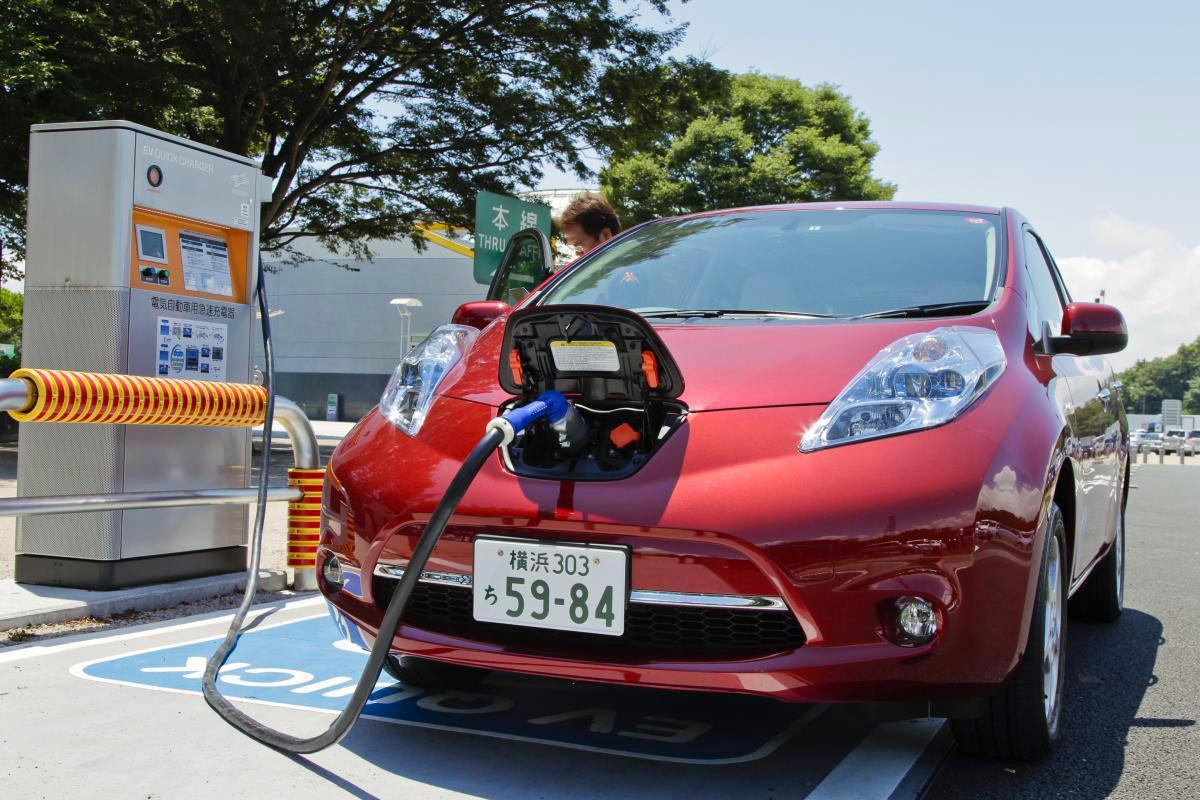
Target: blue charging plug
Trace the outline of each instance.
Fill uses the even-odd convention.
[[[569,413],[570,405],[564,394],[554,390],[549,390],[542,393],[534,400],[522,406],[510,409],[487,424],[486,430],[500,430],[504,435],[503,446],[507,446],[517,435],[538,419],[547,418],[552,424],[560,421]]]

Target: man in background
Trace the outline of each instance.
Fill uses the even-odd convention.
[[[595,193],[584,193],[574,198],[561,215],[559,222],[561,231],[568,244],[575,248],[577,256],[581,256],[605,241],[616,235],[620,230],[620,222],[614,210],[607,200]]]

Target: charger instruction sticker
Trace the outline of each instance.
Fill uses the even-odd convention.
[[[227,242],[223,239],[187,231],[179,233],[184,283],[186,290],[194,292],[202,292],[232,297],[232,282]]]
[[[551,341],[550,348],[555,368],[562,372],[620,372],[620,363],[616,346],[613,342],[602,340],[585,341],[581,340],[571,341]]]
[[[157,318],[157,376],[191,379],[221,381],[226,381],[226,352],[228,333],[228,326],[222,323],[162,317]]]

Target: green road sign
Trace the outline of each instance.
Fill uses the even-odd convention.
[[[538,228],[549,238],[551,232],[551,209],[547,206],[485,191],[477,193],[475,220],[474,265],[474,279],[481,284],[489,284],[511,235],[527,228]]]

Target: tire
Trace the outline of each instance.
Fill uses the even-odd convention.
[[[384,664],[384,670],[388,675],[406,685],[435,689],[470,689],[475,687],[490,674],[488,670],[426,659],[413,656],[401,656],[389,655]]]
[[[1047,535],[1041,559],[1028,643],[1015,671],[1005,688],[985,701],[983,713],[977,718],[952,720],[952,727],[960,747],[970,753],[1008,759],[1035,760],[1049,755],[1058,736],[1065,672],[1066,606],[1069,574],[1064,521],[1058,505],[1052,503],[1047,522]]]
[[[1125,511],[1122,503],[1119,513],[1114,541],[1105,557],[1094,569],[1071,602],[1070,610],[1076,619],[1105,623],[1115,623],[1122,614],[1125,577]]]

